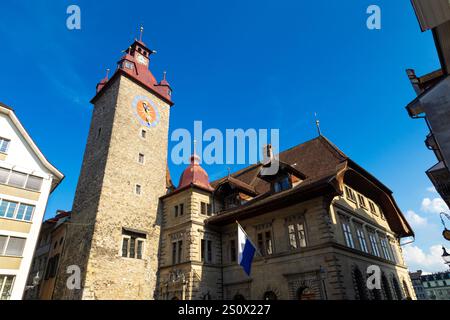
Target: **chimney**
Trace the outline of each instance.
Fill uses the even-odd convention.
[[[268,144],[263,147],[263,162],[262,160],[263,165],[267,165],[271,163],[273,159],[273,154],[272,145],[270,144]]]

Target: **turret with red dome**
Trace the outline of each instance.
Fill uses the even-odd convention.
[[[208,175],[206,171],[199,165],[200,159],[199,155],[193,154],[190,159],[191,163],[184,171],[181,176],[179,185],[177,189],[181,189],[185,187],[192,186],[196,186],[207,190],[212,191],[213,189],[210,184]]]

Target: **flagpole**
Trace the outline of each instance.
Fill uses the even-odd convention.
[[[266,259],[264,255],[262,255],[258,247],[254,244],[249,236],[242,227],[236,219],[236,222],[238,226],[246,236],[249,241],[253,246],[255,248],[258,255],[264,258],[265,262],[266,260]]]

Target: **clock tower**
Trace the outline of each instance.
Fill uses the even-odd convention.
[[[67,238],[56,281],[53,299],[153,299],[157,281],[161,218],[160,197],[167,193],[167,162],[170,109],[173,104],[171,96],[172,90],[165,76],[159,83],[149,69],[151,55],[155,53],[140,40],[136,40],[126,51],[119,61],[117,70],[110,79],[106,76],[97,86],[97,92],[91,102],[94,106],[87,144],[73,206],[72,219],[68,226]],[[77,287],[77,269],[81,272],[80,288]]]

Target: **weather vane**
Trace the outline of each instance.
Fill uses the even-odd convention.
[[[315,121],[317,129],[319,136],[323,135],[321,133],[320,125],[320,121],[317,117],[317,113],[315,113],[315,117],[316,121]]]
[[[142,41],[143,37],[144,28],[142,25],[140,28],[140,37],[139,41],[143,42]]]

